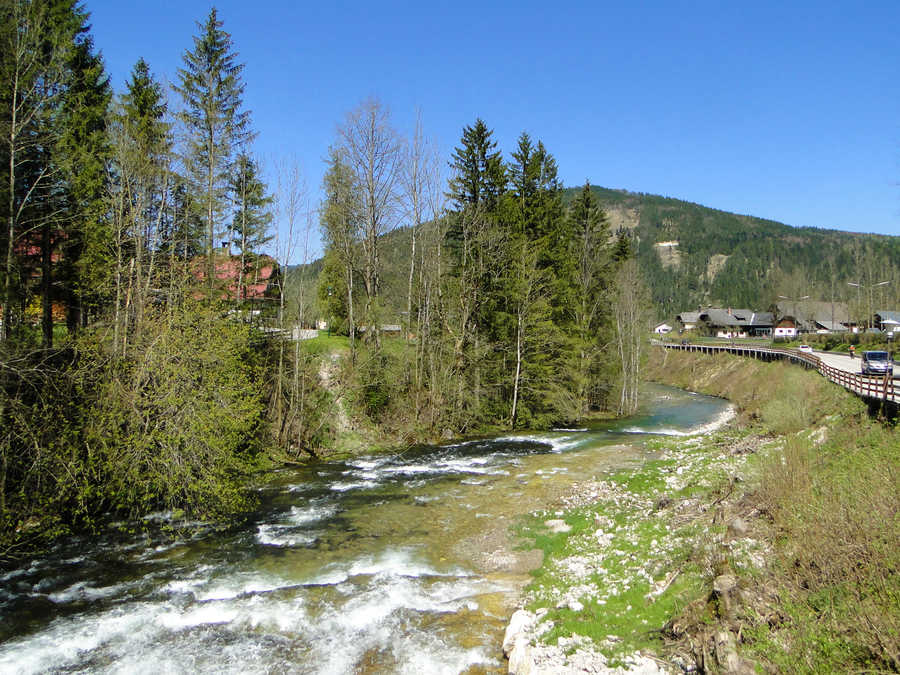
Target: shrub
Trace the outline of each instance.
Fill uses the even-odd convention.
[[[86,343],[85,351],[91,356],[82,365],[99,370],[99,385],[96,398],[87,401],[90,414],[84,417],[84,443],[90,449],[89,466],[104,500],[115,510],[135,514],[154,508],[182,508],[191,513],[212,515],[236,510],[244,507],[240,478],[259,465],[261,432],[265,409],[247,326],[236,322],[218,321],[210,311],[196,306],[176,312],[170,320],[146,321],[147,328],[126,358],[106,359],[96,349],[96,342]]]

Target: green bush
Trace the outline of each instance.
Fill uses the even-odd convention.
[[[102,343],[104,333],[87,334],[62,351],[9,351],[10,345],[1,345],[4,367],[0,371],[0,471],[0,560],[32,551],[42,540],[71,528],[92,528],[101,514],[136,516],[158,508],[177,509],[206,519],[246,507],[245,477],[265,461],[261,451],[265,420],[264,386],[247,325],[221,319],[210,309],[194,306],[144,319],[141,335],[133,335],[124,357]]]
[[[217,514],[238,510],[244,505],[240,479],[258,466],[265,408],[257,369],[249,345],[249,327],[235,322],[217,321],[210,311],[195,307],[151,323],[127,357],[100,362],[103,355],[94,351],[90,358],[99,370],[99,389],[85,419],[84,442],[91,449],[90,470],[98,476],[105,501],[115,510],[135,514],[154,508],[181,508],[195,514]],[[96,350],[96,342],[87,342],[86,350]]]

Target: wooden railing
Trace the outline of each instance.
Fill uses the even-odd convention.
[[[664,348],[712,354],[723,352],[765,360],[786,360],[810,369],[814,369],[827,379],[862,397],[871,398],[900,403],[900,388],[891,375],[878,376],[864,375],[839,369],[829,365],[816,355],[798,350],[744,345],[679,344],[653,341]]]

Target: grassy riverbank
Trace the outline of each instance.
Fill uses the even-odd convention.
[[[589,657],[610,665],[634,662],[636,651],[654,655],[674,669],[693,665],[708,671],[752,672],[756,666],[780,672],[886,671],[900,669],[900,552],[900,474],[897,433],[868,418],[863,403],[813,373],[778,363],[768,364],[726,356],[658,354],[651,377],[664,383],[729,398],[738,409],[738,421],[714,434],[658,442],[659,457],[638,470],[600,477],[590,484],[577,485],[556,512],[538,513],[524,529],[546,556],[528,592],[534,663],[562,656],[572,664]]]

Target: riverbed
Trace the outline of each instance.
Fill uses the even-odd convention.
[[[256,487],[261,505],[249,518],[225,530],[179,521],[176,514],[155,513],[143,523],[121,524],[114,536],[70,540],[49,555],[0,576],[0,673],[50,672],[147,673],[167,672],[266,673],[505,673],[501,644],[504,627],[541,554],[519,548],[514,527],[523,514],[552,505],[571,483],[596,478],[644,461],[651,455],[643,440],[660,435],[686,435],[712,429],[729,414],[727,401],[653,385],[644,392],[644,414],[625,420],[532,434],[513,434],[372,455],[271,472]],[[182,536],[163,535],[164,529],[177,530]]]

